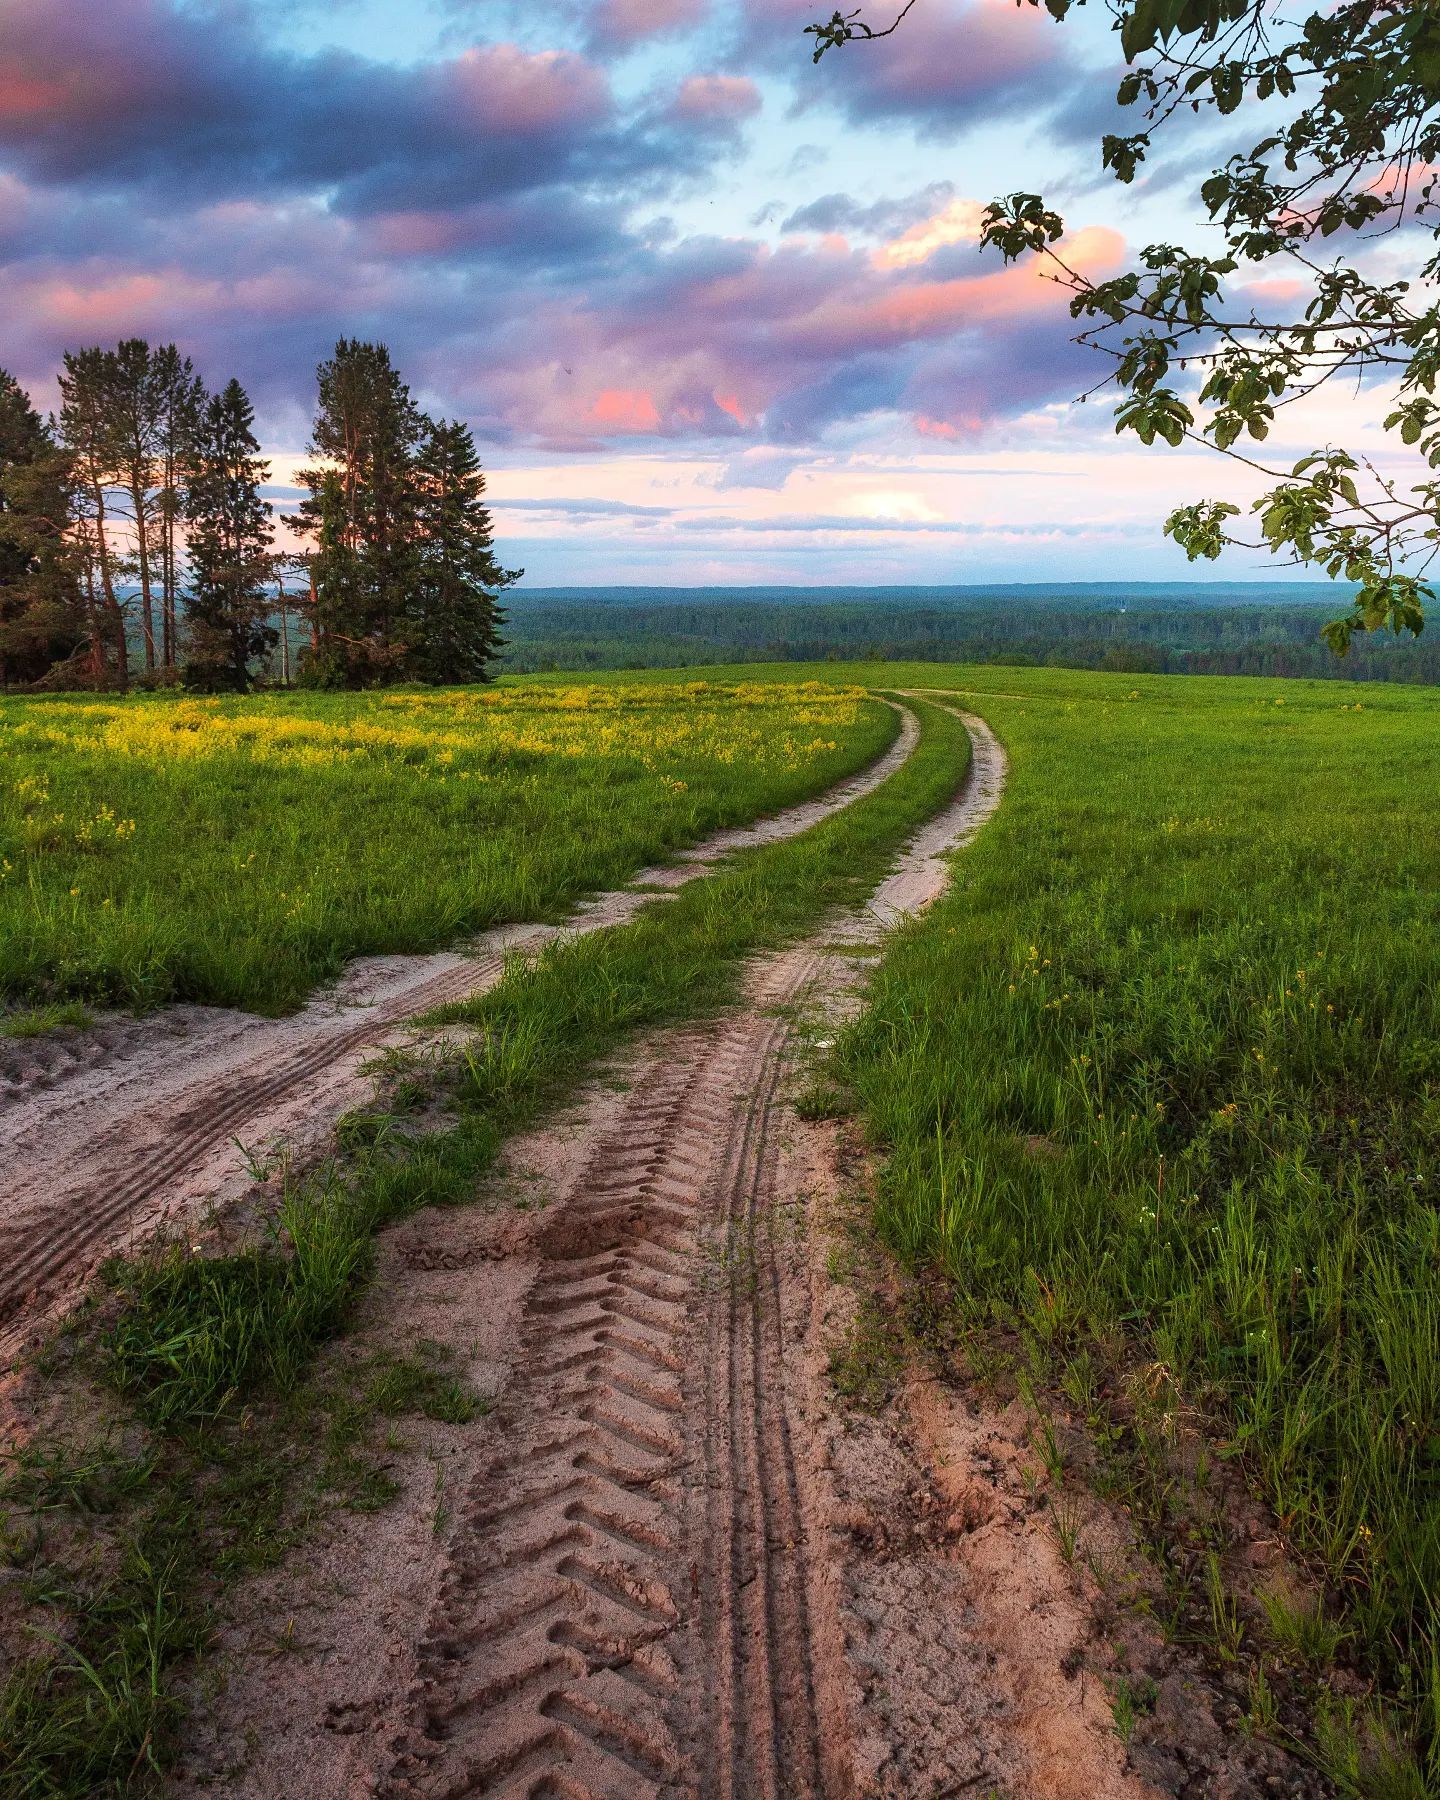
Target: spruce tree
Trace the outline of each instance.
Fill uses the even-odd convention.
[[[77,654],[86,639],[68,534],[71,494],[67,460],[17,380],[0,368],[0,685],[36,683]]]
[[[316,540],[312,569],[316,594],[317,647],[308,660],[307,678],[322,685],[359,686],[402,678],[406,649],[402,634],[414,578],[415,465],[425,421],[383,345],[342,338],[317,372],[318,402],[310,449],[327,465],[301,473],[311,493],[300,509],[300,528]]]
[[[485,479],[470,430],[463,423],[428,423],[415,465],[415,570],[405,625],[408,648],[405,670],[412,678],[431,683],[458,684],[488,680],[488,666],[503,645],[498,595],[523,573],[502,568],[494,555],[491,517],[483,502]]]
[[[253,431],[254,411],[241,385],[233,380],[203,408],[196,434],[184,505],[190,579],[187,613],[188,639],[184,674],[189,685],[245,691],[251,683],[251,663],[272,648],[278,636],[268,621],[272,508],[258,493],[270,472]]]

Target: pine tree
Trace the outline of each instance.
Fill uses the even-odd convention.
[[[89,608],[96,621],[93,678],[98,686],[112,682],[123,691],[129,684],[129,660],[124,609],[116,585],[123,564],[114,546],[110,491],[119,480],[124,455],[114,425],[112,366],[106,352],[93,348],[64,354],[59,384],[62,400],[59,424],[60,443],[68,454],[73,481],[71,516],[72,534],[83,563],[82,578]]]
[[[498,594],[523,573],[502,568],[494,555],[491,517],[483,502],[485,479],[470,430],[463,423],[428,423],[415,465],[415,573],[404,627],[408,648],[404,671],[413,678],[430,683],[455,684],[488,680],[488,666],[503,645]]]
[[[86,639],[68,534],[71,498],[68,462],[20,385],[8,372],[0,369],[0,685],[38,682],[76,655]]]
[[[140,586],[140,619],[146,672],[154,672],[157,667],[154,596],[155,557],[153,553],[159,507],[161,424],[164,402],[156,361],[146,340],[136,338],[122,341],[113,352],[103,352],[108,430],[116,448],[118,483],[129,498],[134,536],[134,558]]]
[[[270,471],[253,431],[254,411],[243,388],[234,379],[206,405],[199,420],[185,502],[190,588],[187,609],[188,639],[185,674],[190,685],[244,691],[250,686],[250,664],[273,646],[278,636],[268,622],[272,508],[258,494]]]
[[[308,660],[307,679],[324,685],[357,686],[401,678],[406,648],[401,634],[414,578],[415,463],[426,423],[383,345],[341,338],[333,355],[317,370],[318,402],[310,449],[328,465],[300,474],[311,493],[300,509],[299,527],[317,541],[312,567],[316,596],[317,649]]]
[[[179,590],[178,538],[186,484],[206,394],[189,358],[183,358],[174,343],[156,348],[152,361],[158,404],[157,441],[159,491],[156,497],[161,622],[160,662],[167,671],[175,668],[178,657],[177,601]]]

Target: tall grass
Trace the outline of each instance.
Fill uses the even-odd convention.
[[[103,1345],[113,1384],[138,1401],[149,1423],[161,1431],[189,1428],[212,1421],[261,1388],[283,1391],[297,1382],[318,1344],[338,1331],[372,1266],[374,1233],[423,1205],[453,1203],[465,1198],[494,1155],[499,1139],[489,1120],[475,1117],[442,1138],[382,1142],[291,1187],[270,1224],[268,1242],[225,1257],[205,1257],[179,1242],[158,1257],[113,1264],[109,1273],[118,1308]]]
[[[971,698],[1007,743],[1013,767],[1002,811],[959,862],[952,894],[894,946],[841,1056],[888,1157],[877,1202],[880,1231],[904,1258],[942,1270],[971,1321],[1013,1323],[1063,1345],[1126,1339],[1197,1405],[1324,1582],[1353,1636],[1350,1647],[1391,1696],[1429,1758],[1426,1782],[1440,1792],[1440,1018],[1440,704],[1434,697],[1294,683],[1084,677],[1032,670],[930,671],[925,678],[1024,696]]]
[[[880,754],[898,729],[893,711],[832,687],[653,679],[504,685],[492,690],[380,695],[272,695],[207,702],[141,694],[121,700],[0,699],[0,998],[153,1004],[174,998],[284,1012],[355,955],[429,950],[499,922],[559,916],[580,894],[619,883],[641,866],[718,829],[812,796]]]

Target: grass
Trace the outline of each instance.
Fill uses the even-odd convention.
[[[14,1456],[0,1492],[0,1517],[27,1522],[27,1531],[0,1534],[0,1558],[24,1581],[18,1595],[32,1621],[35,1649],[12,1664],[0,1686],[0,1791],[19,1800],[154,1790],[177,1745],[183,1710],[173,1684],[176,1665],[203,1652],[212,1634],[210,1597],[225,1578],[272,1566],[335,1503],[365,1514],[389,1503],[398,1490],[387,1470],[389,1446],[376,1440],[380,1424],[413,1416],[463,1425],[485,1405],[453,1376],[437,1347],[422,1344],[409,1354],[367,1357],[305,1380],[270,1405],[251,1409],[231,1432],[195,1422],[181,1435],[154,1434],[140,1456],[113,1445],[30,1447]]]
[[[89,1009],[79,1002],[51,1002],[46,1005],[0,1013],[0,1038],[27,1039],[39,1037],[63,1029],[84,1029],[94,1022]]]
[[[0,999],[152,1005],[174,998],[273,1012],[290,1010],[355,955],[429,950],[496,923],[558,916],[582,893],[619,884],[642,866],[713,831],[812,796],[875,757],[894,739],[896,715],[857,693],[815,683],[688,682],[676,677],[357,696],[284,694],[201,701],[165,695],[94,699],[0,698]]]
[[[923,706],[921,743],[902,768],[872,794],[797,838],[742,854],[628,926],[556,944],[533,964],[517,962],[490,995],[445,1012],[476,1027],[470,1050],[453,1061],[389,1059],[388,1081],[405,1091],[405,1113],[443,1093],[454,1112],[448,1128],[413,1137],[380,1109],[355,1117],[345,1135],[349,1153],[320,1176],[289,1184],[268,1241],[238,1254],[204,1257],[180,1245],[157,1257],[111,1265],[100,1370],[135,1410],[152,1458],[139,1527],[122,1499],[103,1534],[89,1522],[79,1563],[88,1568],[98,1538],[122,1564],[133,1542],[143,1557],[119,1601],[82,1571],[52,1568],[32,1545],[33,1579],[53,1592],[54,1642],[12,1671],[0,1693],[0,1750],[19,1796],[120,1790],[162,1768],[174,1747],[173,1667],[203,1642],[205,1600],[227,1576],[275,1556],[294,1540],[297,1467],[306,1493],[332,1486],[361,1511],[392,1497],[383,1467],[351,1447],[391,1405],[462,1421],[473,1398],[441,1384],[364,1373],[351,1405],[327,1397],[316,1352],[343,1331],[372,1268],[374,1233],[418,1207],[466,1200],[506,1134],[550,1106],[639,1029],[715,1011],[736,997],[744,957],[798,936],[834,907],[863,899],[911,831],[954,792],[968,764],[968,739],[953,718]],[[132,1674],[144,1650],[147,1684]],[[33,1482],[20,1512],[34,1516]],[[147,1637],[153,1615],[166,1629]]]
[[[1005,805],[963,860],[951,895],[893,946],[837,1061],[887,1154],[875,1214],[882,1236],[906,1261],[943,1276],[972,1331],[1017,1334],[1061,1369],[1083,1347],[1112,1374],[1143,1366],[1199,1420],[1213,1454],[1244,1474],[1320,1583],[1337,1653],[1377,1684],[1382,1704],[1330,1706],[1318,1754],[1346,1794],[1440,1792],[1440,834],[1434,800],[1440,769],[1440,703],[1430,694],[1250,680],[1120,679],[1032,670],[891,670],[891,679],[967,688],[1012,758]],[[1246,1631],[1210,1562],[1195,1577],[1220,1649],[1238,1654]],[[1295,1624],[1291,1637],[1326,1649],[1326,1630]]]

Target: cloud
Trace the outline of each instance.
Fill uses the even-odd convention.
[[[643,42],[692,28],[703,20],[708,10],[708,0],[600,0],[590,26],[590,43],[598,49],[628,50]]]
[[[746,61],[757,57],[794,77],[797,108],[833,104],[851,123],[902,122],[926,139],[951,140],[978,122],[1003,114],[1038,110],[1069,86],[1053,23],[1038,9],[1005,0],[931,0],[908,16],[895,34],[871,43],[857,42],[826,54],[816,66],[806,53],[814,42],[801,34],[823,11],[812,0],[744,0],[741,54]],[[864,14],[878,16],[881,9],[871,4]]]
[[[892,269],[914,267],[929,260],[939,251],[958,245],[972,248],[978,245],[984,208],[978,201],[955,197],[933,215],[918,221],[880,247],[873,256],[877,267]]]
[[[605,68],[570,49],[529,50],[513,43],[480,43],[450,55],[398,66],[335,50],[300,54],[265,41],[238,5],[202,15],[173,0],[109,0],[104,8],[62,0],[30,0],[7,9],[0,95],[0,145],[19,174],[48,183],[84,181],[96,190],[150,185],[168,197],[329,192],[333,209],[350,213],[473,201],[568,184],[578,190],[604,189],[613,201],[617,184],[672,181],[704,166],[715,127],[714,107],[648,112],[618,108]]]
[[[790,213],[780,225],[783,232],[808,232],[890,238],[935,215],[955,198],[956,190],[951,181],[936,181],[907,196],[865,203],[844,192],[823,195]]]
[[[864,202],[832,192],[791,213],[781,242],[694,228],[697,198],[683,184],[731,154],[738,130],[762,132],[761,91],[748,76],[669,50],[628,82],[579,49],[544,47],[550,18],[563,46],[584,41],[564,0],[538,12],[522,42],[461,43],[398,65],[333,50],[298,53],[268,36],[254,0],[229,0],[203,12],[182,0],[114,0],[104,9],[33,0],[6,12],[6,73],[0,80],[0,275],[7,297],[6,360],[40,393],[65,347],[133,334],[178,342],[213,383],[235,373],[252,389],[269,429],[304,441],[315,365],[341,333],[385,339],[425,407],[468,420],[488,444],[576,454],[687,442],[726,452],[719,487],[778,491],[810,449],[880,430],[905,442],[962,443],[1082,385],[1061,296],[1029,267],[981,261],[969,240],[976,206],[943,180]],[[694,9],[657,3],[599,14],[618,29],[678,30]],[[1120,243],[1111,233],[1076,233],[1067,250],[1090,268],[1113,266]],[[989,20],[992,0],[935,0],[930,18]],[[757,0],[740,24],[756,29]]]
[[[777,491],[782,490],[795,472],[807,459],[804,452],[762,446],[749,449],[727,463],[715,484],[718,489],[747,489]]]
[[[691,76],[683,81],[670,109],[671,116],[680,119],[729,124],[754,115],[762,108],[760,90],[747,78],[731,75],[709,74]]]
[[[735,516],[723,515],[678,519],[676,529],[697,533],[796,534],[821,536],[834,535],[874,537],[885,535],[983,537],[1002,535],[1014,538],[1088,537],[1097,527],[1089,523],[1045,521],[1029,522],[959,521],[942,518],[922,519],[882,519],[847,515],[798,514],[792,515]],[[1123,532],[1152,529],[1148,526],[1116,525],[1104,529]]]
[[[666,506],[646,505],[602,498],[572,497],[537,498],[533,497],[517,498],[491,498],[491,510],[527,512],[586,520],[609,518],[652,519],[673,517],[676,509]]]

